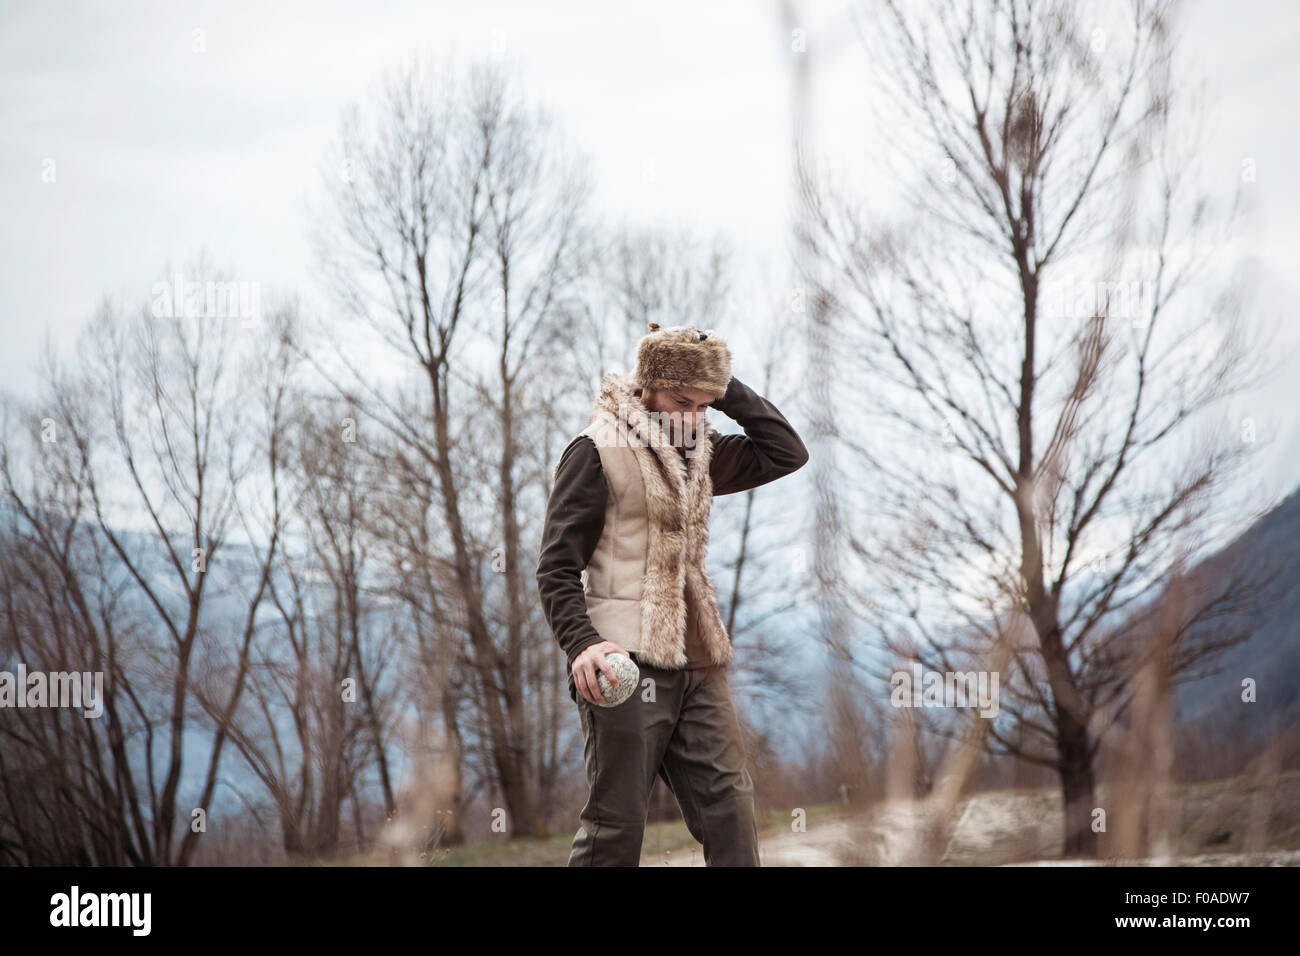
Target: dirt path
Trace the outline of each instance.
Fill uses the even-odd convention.
[[[763,866],[842,866],[836,848],[846,844],[851,839],[852,827],[847,821],[831,820],[813,827],[810,832],[769,835],[761,836],[760,859]],[[641,866],[704,866],[702,847],[697,846],[692,849],[674,851],[656,855],[644,855],[641,862]]]
[[[1221,852],[1196,852],[1197,844],[1187,848],[1194,851],[1178,857],[1119,861],[1101,860],[1088,864],[1057,859],[1063,822],[1058,791],[1000,791],[970,795],[959,805],[954,826],[943,853],[942,863],[950,865],[1106,865],[1117,861],[1127,865],[1180,866],[1300,866],[1300,850],[1276,849],[1250,855],[1225,846]],[[760,857],[764,866],[880,866],[903,865],[911,858],[913,836],[922,831],[922,809],[915,803],[880,804],[860,814],[819,820],[809,824],[806,832],[768,832],[761,835]],[[702,847],[642,856],[642,866],[704,866]],[[1185,794],[1184,811],[1192,811],[1197,799]],[[1225,817],[1223,824],[1235,829],[1237,822]]]

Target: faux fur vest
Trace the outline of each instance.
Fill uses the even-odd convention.
[[[710,512],[713,495],[710,466],[713,447],[708,422],[699,418],[688,457],[671,443],[667,420],[653,419],[632,379],[619,374],[605,375],[586,430],[597,446],[608,490],[604,529],[583,578],[589,616],[596,630],[650,665],[675,669],[686,665],[687,593],[695,609],[699,639],[715,664],[729,664],[734,652],[719,610],[716,590],[706,566]]]

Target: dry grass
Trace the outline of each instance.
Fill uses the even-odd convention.
[[[1290,771],[1269,780],[1264,844],[1251,851],[1247,845],[1253,812],[1257,812],[1264,789],[1250,776],[1180,786],[1174,858],[1147,863],[1200,866],[1251,865],[1300,865],[1300,771]],[[759,822],[764,866],[898,866],[908,832],[922,824],[923,804],[896,801],[876,804],[852,814],[836,803],[805,808],[806,831],[793,832],[790,813],[776,810],[763,814]],[[1069,863],[1060,856],[1062,821],[1060,793],[1054,789],[990,791],[964,796],[957,805],[954,826],[942,858],[942,865],[967,866]],[[428,866],[566,866],[573,834],[565,831],[544,839],[495,840],[438,852],[418,862]],[[647,825],[641,865],[703,866],[702,851],[681,821]],[[348,865],[386,865],[381,853],[351,860]],[[1143,862],[1102,858],[1098,864]],[[1101,787],[1098,800],[1105,804],[1108,789]]]

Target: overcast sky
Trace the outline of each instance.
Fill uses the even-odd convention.
[[[319,163],[345,103],[366,96],[384,69],[416,50],[457,57],[506,56],[517,62],[528,91],[556,111],[570,140],[590,155],[597,180],[597,208],[611,216],[725,233],[757,255],[780,259],[789,219],[790,41],[774,2],[559,2],[261,3],[229,2],[3,3],[0,9],[0,205],[5,219],[0,257],[0,384],[25,391],[45,329],[67,343],[105,294],[143,303],[169,263],[192,257],[201,247],[270,293],[313,289],[303,207],[317,189]],[[1289,347],[1296,342],[1297,256],[1300,251],[1300,131],[1294,117],[1300,85],[1300,5],[1291,0],[1246,3],[1206,0],[1190,5],[1183,50],[1194,58],[1218,101],[1205,158],[1230,181],[1246,156],[1257,163],[1251,210],[1231,254],[1260,268],[1260,313]],[[866,170],[885,143],[867,126],[868,70],[839,0],[802,4],[815,63],[816,132],[823,153]],[[1300,360],[1291,352],[1287,373],[1242,406],[1278,439],[1261,460],[1270,488],[1280,494],[1300,482]],[[194,52],[195,30],[202,30],[203,51]]]

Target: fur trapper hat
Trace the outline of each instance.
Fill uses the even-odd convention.
[[[645,389],[693,388],[707,392],[719,399],[726,393],[731,377],[731,356],[726,342],[712,330],[703,330],[689,326],[660,327],[658,323],[650,322],[647,333],[638,341],[635,383]]]

